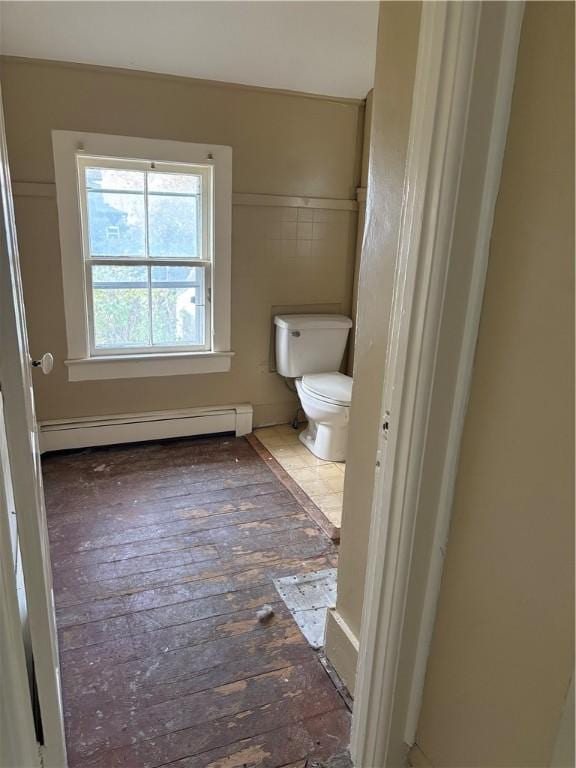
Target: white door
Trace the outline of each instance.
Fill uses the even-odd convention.
[[[25,597],[21,589],[21,574],[18,570],[19,559],[15,512],[13,500],[4,422],[2,397],[0,391],[0,681],[0,766],[29,766],[33,768],[41,766],[30,689],[29,662],[26,639],[26,612]]]
[[[32,687],[38,698],[36,731],[42,765],[48,768],[63,768],[67,765],[65,747],[53,594],[37,431],[32,388],[31,363],[28,347],[6,144],[3,113],[0,106],[0,189],[2,208],[0,235],[0,383],[4,408],[5,428],[26,598],[33,670]]]

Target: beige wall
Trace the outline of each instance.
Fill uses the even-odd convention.
[[[574,7],[569,3],[533,2],[526,5],[508,138],[492,239],[490,261],[468,413],[466,419],[445,568],[417,738],[421,757],[436,768],[549,766],[573,669],[574,588],[573,573],[574,514],[573,385],[574,155]]]
[[[364,579],[380,413],[381,389],[384,371],[396,249],[399,230],[408,135],[419,30],[420,4],[408,2],[381,3],[375,81],[373,96],[365,231],[358,282],[358,301],[354,366],[354,390],[350,427],[338,579],[338,598],[336,612],[329,620],[326,651],[349,687],[353,689],[355,660],[353,647],[341,631],[343,623],[355,639],[359,634],[363,599]]]
[[[39,418],[44,419],[251,402],[255,408],[256,423],[284,421],[293,415],[295,400],[280,378],[269,370],[271,319],[274,307],[351,312],[357,212],[351,211],[234,205],[232,263],[232,348],[236,353],[230,373],[96,382],[68,382],[64,362],[66,351],[56,202],[54,197],[51,129],[64,129],[231,145],[233,149],[233,192],[352,199],[360,178],[364,103],[97,67],[8,58],[2,61],[2,83],[12,181],[47,183],[47,196],[16,196],[16,214],[31,351],[35,355],[52,350],[57,361],[50,377],[34,377]]]

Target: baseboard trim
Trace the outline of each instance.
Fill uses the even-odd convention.
[[[352,696],[354,696],[359,645],[358,640],[347,623],[338,612],[337,608],[328,609],[325,638],[325,654]]]
[[[225,432],[234,432],[237,437],[252,432],[253,409],[251,404],[234,404],[221,407],[202,407],[169,411],[161,411],[98,417],[43,421],[39,423],[39,440],[41,453],[51,451],[135,442],[167,438],[206,435]]]

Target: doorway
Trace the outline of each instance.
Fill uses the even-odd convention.
[[[454,380],[460,383],[456,393],[450,392],[446,419],[441,424],[447,431],[441,466],[435,476],[443,481],[443,497],[434,512],[432,530],[428,530],[428,554],[434,554],[437,537],[442,538],[448,520],[450,468],[454,461],[458,425],[466,395],[466,379],[482,287],[482,266],[490,224],[490,201],[497,188],[499,149],[505,138],[506,101],[513,79],[513,37],[519,18],[506,17],[505,35],[494,32],[484,15],[486,6],[458,4],[450,6],[435,3],[427,13],[426,34],[421,35],[419,54],[423,62],[435,65],[427,70],[421,62],[419,87],[414,98],[417,115],[427,118],[411,129],[413,162],[408,190],[415,193],[406,197],[400,253],[403,260],[396,272],[398,282],[408,286],[407,293],[399,294],[406,302],[395,306],[393,321],[395,336],[394,357],[387,369],[388,380],[383,383],[383,393],[394,395],[383,412],[384,417],[389,409],[392,419],[383,418],[378,458],[381,468],[377,498],[373,510],[367,580],[360,646],[360,682],[354,717],[353,755],[358,765],[400,764],[402,748],[410,741],[410,722],[418,702],[419,675],[402,676],[399,672],[407,666],[421,674],[427,636],[433,616],[434,588],[428,595],[427,586],[438,581],[441,570],[437,557],[426,561],[422,572],[412,569],[412,546],[419,533],[417,510],[422,469],[431,457],[426,450],[429,408],[438,378],[437,362],[432,352],[448,341],[449,335],[443,335],[444,290],[453,275],[448,257],[451,252],[452,214],[460,209],[459,184],[463,165],[462,158],[468,159],[467,106],[470,93],[474,96],[476,54],[479,44],[500,41],[501,71],[488,70],[490,84],[495,86],[496,97],[489,99],[491,107],[495,106],[482,130],[484,159],[492,177],[481,179],[482,194],[487,189],[487,203],[480,207],[481,216],[471,244],[466,287],[473,287],[472,293],[459,292],[471,297],[469,304],[460,305],[458,319],[463,320],[467,331],[466,339],[450,369]],[[99,621],[121,619],[131,593],[109,595],[104,593],[86,608],[87,616]],[[105,503],[104,529],[108,529],[116,513],[123,517],[106,483],[111,479],[104,475],[98,491],[89,490],[85,498],[101,496]],[[50,627],[50,581],[44,574],[41,593],[45,602],[44,619]],[[404,618],[419,609],[425,620],[405,634]],[[41,519],[29,533],[37,549],[30,549],[29,555],[46,552],[40,544]],[[113,475],[107,460],[87,465],[89,473]],[[259,744],[260,752],[244,753],[247,765],[253,759],[262,763],[268,746]],[[78,610],[73,603],[62,608],[65,623]],[[429,92],[423,87],[430,75],[436,77],[436,90]],[[214,759],[218,765],[229,756],[216,753]],[[80,553],[92,549],[80,538]],[[445,97],[456,84],[456,100]],[[127,546],[134,542],[112,542],[105,546]],[[165,607],[156,605],[152,604],[143,609],[154,611]],[[149,671],[153,682],[155,671],[152,665],[138,677]],[[52,655],[51,661],[57,681],[57,663]],[[130,491],[138,503],[140,488]],[[388,759],[391,746],[400,753]],[[463,62],[467,65],[461,71],[453,62]],[[243,553],[230,551],[229,561]],[[344,706],[339,704],[329,711],[344,711]],[[148,520],[142,527],[163,523]],[[133,521],[134,508],[130,512],[125,521]],[[111,578],[122,579],[133,574],[125,573]],[[77,518],[78,530],[87,523]],[[127,453],[124,463],[136,460]],[[185,765],[201,765],[191,759]],[[414,222],[427,224],[420,230]],[[446,259],[435,260],[443,251]],[[70,582],[77,577],[72,568]],[[126,659],[121,664],[142,660]],[[323,749],[325,745],[321,738],[318,747]],[[445,238],[434,239],[435,232]],[[107,536],[111,533],[102,531],[98,535]],[[149,572],[139,570],[138,577]],[[135,557],[149,557],[144,552]],[[431,318],[436,324],[423,322]],[[197,547],[212,546],[206,542]],[[91,565],[102,565],[96,559]],[[167,464],[166,457],[158,463]]]

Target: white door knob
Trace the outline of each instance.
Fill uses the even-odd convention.
[[[53,370],[54,359],[52,353],[45,353],[40,359],[32,361],[32,366],[40,368],[45,375],[49,374]]]

